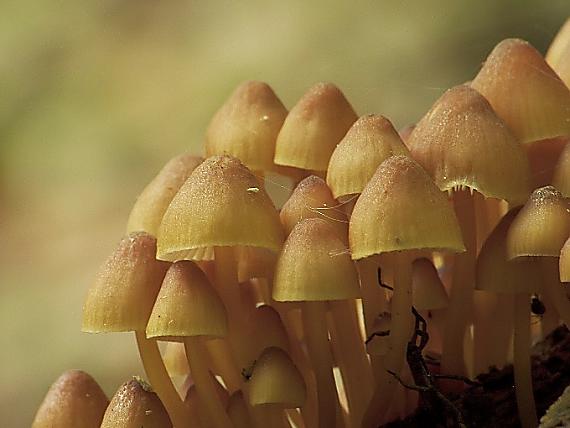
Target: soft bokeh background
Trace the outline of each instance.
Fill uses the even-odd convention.
[[[543,52],[570,11],[568,0],[530,1],[312,1],[214,1],[100,0],[91,2],[66,0],[2,0],[0,7],[0,319],[2,328],[0,359],[0,426],[27,427],[49,385],[66,368],[82,368],[95,376],[109,395],[128,376],[141,372],[134,341],[130,334],[90,335],[79,333],[82,302],[95,271],[123,234],[126,218],[136,195],[170,157],[189,148],[199,152],[202,135],[211,115],[240,81],[247,79],[267,80],[289,107],[315,81],[332,81],[340,85],[359,113],[377,112],[386,115],[400,127],[416,121],[446,88],[471,79],[492,47],[505,36],[525,37]]]

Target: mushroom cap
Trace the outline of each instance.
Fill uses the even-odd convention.
[[[570,237],[566,241],[561,251],[559,263],[559,270],[560,278],[561,282],[570,282]]]
[[[127,233],[138,231],[144,231],[156,237],[163,216],[171,201],[182,185],[190,175],[193,170],[203,161],[203,158],[184,153],[169,160],[153,180],[149,183],[138,197],[130,213],[127,225]]]
[[[346,240],[348,231],[347,225],[348,221],[346,215],[341,206],[334,198],[329,188],[326,183],[322,178],[312,175],[304,179],[298,184],[289,198],[283,206],[280,213],[280,219],[286,234],[289,235],[296,224],[302,220],[308,218],[320,218],[328,222],[335,230],[340,238]]]
[[[570,92],[568,88],[546,62],[538,51],[527,42],[519,39],[506,39],[498,44],[490,54],[479,73],[472,82],[472,86],[488,99],[493,108],[515,134],[519,141],[523,143],[561,136],[570,135]]]
[[[298,408],[304,405],[306,398],[306,387],[301,374],[288,355],[284,350],[274,347],[265,349],[255,364],[249,384],[249,402],[254,406],[261,405],[274,404],[281,405],[285,408]]]
[[[206,132],[205,147],[206,156],[223,155],[230,155],[240,159],[247,167],[254,171],[264,171],[272,169],[274,165],[273,161],[277,136],[288,113],[285,107],[268,84],[255,81],[247,81],[238,86],[229,98],[216,113],[213,117]]]
[[[557,188],[565,197],[570,198],[570,144],[567,139],[564,150],[561,153],[554,171],[554,176],[552,182],[553,186]]]
[[[277,212],[265,191],[259,184],[255,176],[237,159],[229,156],[215,156],[207,159],[196,168],[171,202],[163,218],[158,234],[158,259],[175,261],[185,259],[193,250],[221,246],[249,246],[266,248],[277,252],[280,248],[283,240],[283,234]]]
[[[289,113],[279,133],[276,144],[274,162],[279,165],[291,166],[316,171],[326,171],[333,150],[356,120],[357,116],[352,107],[341,91],[334,85],[330,83],[318,83],[307,91]]]
[[[172,427],[172,423],[166,410],[156,393],[153,392],[149,385],[137,378],[133,379],[123,384],[117,391],[111,401],[101,424],[101,428],[167,428]]]
[[[356,203],[350,220],[349,237],[352,258],[356,260],[385,252],[420,249],[441,249],[455,251],[464,251],[461,233],[454,211],[445,194],[439,190],[426,172],[413,160],[406,156],[392,156],[381,164]]]
[[[146,334],[148,338],[174,338],[194,336],[224,337],[227,332],[227,318],[225,308],[220,298],[202,270],[200,270],[192,261],[180,261],[173,264],[167,272],[154,306],[146,328]]]
[[[277,301],[318,301],[352,299],[360,297],[360,292],[357,271],[349,255],[346,245],[327,221],[317,218],[303,219],[294,227],[286,241],[277,263],[273,287],[273,298]]]
[[[496,115],[488,101],[474,89],[466,85],[459,85],[448,90],[436,101],[430,110],[418,123],[407,141],[412,157],[426,169],[441,190],[448,191],[465,186],[478,191],[487,197],[503,199],[514,205],[523,204],[530,192],[529,164],[523,149],[502,120]]]
[[[156,239],[152,236],[145,232],[134,232],[122,239],[114,253],[109,257],[100,270],[94,282],[88,291],[86,300],[83,309],[82,331],[91,333],[106,332],[144,331],[161,284],[169,264],[155,259],[156,249]]]
[[[510,211],[505,215],[487,238],[480,251],[476,264],[476,289],[490,292],[511,294],[518,293],[531,293],[539,291],[541,279],[540,274],[540,266],[533,260],[526,258],[519,260],[509,260],[507,250],[507,237],[510,228],[520,209],[515,209]]]
[[[97,382],[88,374],[79,370],[68,370],[61,375],[52,385],[38,409],[31,428],[99,428],[109,401]]]
[[[534,190],[529,199],[513,221],[507,236],[507,257],[511,259],[523,256],[546,256],[559,257],[561,249],[570,234],[570,212],[568,202],[557,189],[551,186],[547,186]]]
[[[328,167],[326,181],[332,192],[334,198],[347,195],[360,194],[380,164],[387,158],[393,155],[410,155],[402,140],[390,121],[383,116],[370,114],[359,118],[352,126],[339,144],[335,148],[330,159]]]
[[[566,86],[570,86],[570,18],[568,18],[555,37],[549,48],[545,58],[547,62],[560,77],[565,82]]]
[[[413,306],[418,310],[432,310],[443,309],[447,307],[449,299],[447,293],[434,265],[429,259],[423,257],[415,260],[412,264],[412,288]]]
[[[289,352],[290,348],[287,332],[278,312],[270,306],[266,305],[262,305],[255,309],[247,332],[257,339],[249,343],[245,347],[245,358],[246,364],[251,364],[266,348],[275,347],[282,349]]]

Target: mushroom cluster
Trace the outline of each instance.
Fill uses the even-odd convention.
[[[205,133],[204,158],[185,153],[170,160],[139,196],[128,219],[127,234],[103,266],[88,292],[83,311],[83,332],[134,332],[149,384],[135,378],[121,387],[110,403],[95,382],[83,372],[70,371],[55,383],[38,412],[33,426],[176,427],[372,428],[409,415],[418,407],[418,393],[408,385],[421,383],[418,367],[427,371],[442,396],[464,389],[462,378],[472,378],[494,366],[514,365],[515,387],[521,426],[538,426],[530,366],[530,345],[570,318],[570,143],[570,20],[554,41],[545,59],[527,42],[512,38],[499,43],[471,82],[448,89],[415,126],[398,133],[388,119],[375,113],[359,117],[339,88],[327,82],[314,85],[289,111],[265,82],[243,82],[214,116]],[[531,315],[531,300],[539,299],[545,309],[540,317]],[[462,423],[450,408],[441,407],[453,427]],[[273,201],[287,192],[287,200],[279,210]],[[416,350],[421,361],[410,361]]]

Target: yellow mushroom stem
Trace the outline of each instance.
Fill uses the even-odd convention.
[[[541,334],[543,339],[551,332],[560,324],[560,316],[556,307],[554,303],[551,299],[549,293],[544,292],[540,294],[540,298],[545,307],[545,313],[541,317],[540,322]]]
[[[228,403],[227,412],[232,422],[234,428],[251,428],[252,426],[251,416],[250,415],[244,399],[243,394],[240,390],[231,396]]]
[[[242,376],[233,356],[232,351],[227,338],[223,338],[219,339],[214,339],[207,341],[206,345],[210,358],[210,368],[217,374],[221,376],[229,392],[233,393],[240,389],[243,382]]]
[[[375,320],[380,314],[386,310],[386,300],[384,290],[378,285],[378,265],[376,257],[369,257],[357,261],[357,267],[360,281],[362,296],[362,301],[366,331],[366,335],[370,335]]]
[[[187,411],[181,398],[175,388],[164,365],[156,340],[151,339],[147,339],[144,331],[135,331],[140,356],[146,373],[150,383],[164,405],[175,427],[191,427],[191,422],[188,417]]]
[[[288,423],[285,415],[284,410],[281,406],[273,404],[266,404],[262,405],[252,406],[254,423],[257,427],[262,428],[267,428],[271,427],[280,428],[288,428]]]
[[[543,270],[545,277],[545,281],[543,288],[549,299],[554,305],[561,319],[566,326],[570,326],[570,301],[567,296],[563,284],[560,282],[558,265],[559,261],[559,257],[544,257],[542,260],[543,266]]]

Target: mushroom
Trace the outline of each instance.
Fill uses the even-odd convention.
[[[566,144],[566,145],[559,158],[554,170],[554,174],[552,182],[553,186],[561,192],[565,197],[570,198],[570,144]]]
[[[567,86],[570,86],[570,18],[568,18],[555,37],[549,48],[545,58],[547,62],[560,77],[564,81]]]
[[[194,383],[187,388],[184,402],[189,409],[190,419],[197,427],[208,427],[212,426],[209,419],[206,411],[208,404],[203,402],[203,398],[198,393]],[[214,386],[216,393],[216,397],[214,398],[220,401],[224,409],[227,409],[229,401],[229,393],[218,381],[211,373],[208,373]],[[188,375],[188,382],[192,381],[191,375]]]
[[[570,236],[564,245],[561,251],[559,263],[559,268],[560,280],[566,283],[570,282]]]
[[[251,428],[253,424],[246,405],[242,391],[238,390],[230,396],[226,410],[233,424],[234,428]]]

